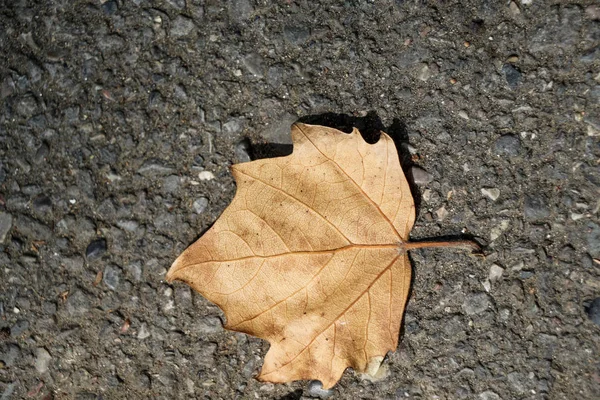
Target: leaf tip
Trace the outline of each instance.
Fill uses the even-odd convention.
[[[167,272],[166,277],[165,275],[165,280],[169,283],[173,282],[173,281],[178,279],[177,274],[178,271],[180,267],[180,261],[181,257],[180,255],[173,263]]]

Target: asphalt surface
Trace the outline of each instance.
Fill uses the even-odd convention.
[[[3,0],[0,15],[0,399],[289,399],[312,398],[367,399],[600,399],[600,104],[600,7],[596,1],[327,1],[91,0]],[[321,391],[316,381],[270,385],[255,380],[268,345],[260,340],[223,330],[220,310],[182,284],[166,284],[163,277],[174,258],[215,221],[236,192],[229,168],[232,163],[290,153],[289,125],[299,119],[346,129],[356,124],[374,141],[379,128],[393,135],[417,199],[418,215],[412,238],[471,235],[487,245],[485,259],[445,250],[412,250],[414,280],[397,351],[386,356],[379,380],[371,381],[349,370],[331,392]]]

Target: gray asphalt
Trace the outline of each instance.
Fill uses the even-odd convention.
[[[600,46],[600,7],[595,1],[377,1],[131,0],[5,0],[0,7],[0,399],[310,399],[600,399]],[[270,385],[254,380],[268,346],[262,340],[223,330],[221,310],[181,283],[167,284],[163,277],[174,258],[214,222],[236,192],[229,168],[232,163],[290,153],[289,126],[298,119],[345,129],[357,125],[372,140],[381,129],[393,135],[419,207],[412,238],[474,236],[487,246],[485,259],[445,250],[412,250],[414,280],[397,351],[386,356],[380,380],[370,381],[348,370],[332,391],[320,391],[317,381]]]

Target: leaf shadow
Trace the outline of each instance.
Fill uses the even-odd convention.
[[[267,158],[280,157],[286,156],[292,154],[293,148],[293,144],[266,143],[254,143],[250,142],[250,158],[254,160]]]

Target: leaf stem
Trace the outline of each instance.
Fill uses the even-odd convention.
[[[471,250],[477,252],[481,251],[481,247],[476,242],[469,240],[460,240],[456,241],[428,241],[408,242],[402,243],[400,247],[404,250],[408,250],[424,248],[458,248],[467,250]]]

